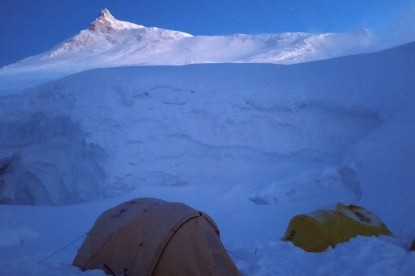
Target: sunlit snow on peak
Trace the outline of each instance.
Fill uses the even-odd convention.
[[[133,52],[139,52],[139,50],[145,48],[142,44],[148,44],[151,48],[156,48],[158,44],[174,40],[178,40],[186,37],[190,37],[193,35],[177,31],[164,29],[153,27],[146,27],[132,23],[115,19],[111,14],[108,9],[104,9],[99,16],[87,29],[82,31],[77,35],[64,42],[53,49],[46,54],[46,57],[53,58],[68,54],[81,52],[92,57],[97,54],[102,55],[101,59],[101,65],[105,64],[105,55],[108,54],[107,51],[111,51],[113,56],[114,52],[125,53],[125,49],[131,48]],[[118,63],[122,64],[126,62],[122,60],[137,60],[137,57],[128,55],[121,57],[117,54]],[[70,59],[76,59],[76,57],[70,57]],[[82,59],[86,58],[83,55]]]
[[[138,25],[133,23],[122,21],[120,21],[114,18],[108,9],[104,9],[101,13],[99,17],[93,22],[91,24],[88,29],[92,31],[111,32],[112,32],[125,29],[131,29],[144,28],[144,26]]]

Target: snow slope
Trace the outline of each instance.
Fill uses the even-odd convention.
[[[152,27],[146,27],[132,23],[116,20],[106,8],[97,19],[84,31],[46,52],[23,60],[0,69],[0,89],[26,87],[34,82],[39,83],[88,69],[119,66],[124,65],[179,65],[197,63],[270,63],[289,64],[353,54],[368,51],[373,39],[372,35],[366,30],[360,30],[353,33],[336,34],[332,33],[315,34],[305,33],[293,33],[250,35],[240,34],[225,36],[194,36],[182,32]]]
[[[382,52],[293,65],[251,64],[207,64],[175,66],[120,67],[86,71],[24,90],[7,92],[0,97],[0,201],[9,205],[0,205],[0,274],[31,275],[102,275],[99,271],[82,273],[70,265],[84,234],[89,230],[98,214],[109,207],[131,198],[147,196],[184,202],[211,215],[218,224],[225,244],[241,272],[246,275],[411,275],[415,269],[415,255],[406,251],[408,245],[415,236],[415,225],[413,221],[415,173],[411,166],[415,158],[414,104],[415,78],[415,42]],[[394,238],[358,238],[321,254],[310,254],[280,240],[292,215],[334,206],[339,201],[363,205],[380,216],[394,234]],[[45,259],[71,241],[75,242],[57,254]]]

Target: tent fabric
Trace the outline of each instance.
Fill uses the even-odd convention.
[[[345,205],[338,203],[335,211],[331,210],[321,210],[311,214],[294,216],[290,222],[283,240],[290,241],[295,245],[309,252],[321,252],[327,250],[331,245],[332,247],[341,242],[345,242],[356,236],[368,236],[391,235],[391,233],[380,219],[376,215],[360,206],[352,205]]]
[[[144,276],[153,275],[240,275],[220,240],[218,228],[210,217],[182,203],[172,203],[156,199],[146,198],[140,198],[123,203],[102,213],[89,233],[77,254],[73,264],[84,270],[89,269],[103,269],[107,274]]]

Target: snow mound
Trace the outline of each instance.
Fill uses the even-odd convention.
[[[359,275],[411,275],[412,271],[415,266],[415,254],[409,254],[401,247],[386,239],[361,237],[350,240],[347,244],[338,244],[335,249],[331,249],[327,252],[322,254],[312,254],[302,251],[295,250],[293,245],[286,243],[278,243],[274,242],[259,246],[252,251],[242,250],[235,250],[233,256],[242,274],[247,275],[273,275],[280,273],[294,275]]]

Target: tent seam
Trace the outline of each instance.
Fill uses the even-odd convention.
[[[167,246],[172,239],[182,226],[183,226],[188,222],[199,217],[204,217],[202,213],[197,211],[195,211],[195,213],[190,214],[176,224],[172,227],[170,233],[166,238],[161,244],[161,246],[157,252],[155,260],[156,260],[153,264],[150,269],[151,273],[150,275],[154,275],[154,271],[158,264],[162,255],[164,252]]]

